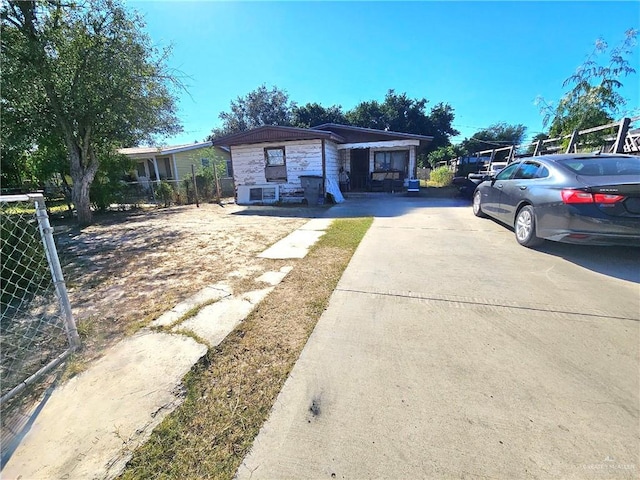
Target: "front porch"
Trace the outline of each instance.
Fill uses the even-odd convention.
[[[340,166],[347,172],[350,181],[348,191],[359,192],[373,191],[388,192],[402,191],[406,188],[410,179],[417,178],[417,168],[416,159],[419,140],[399,140],[342,144],[338,146]]]

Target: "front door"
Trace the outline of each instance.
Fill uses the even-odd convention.
[[[350,152],[350,182],[351,190],[366,190],[369,182],[369,149],[352,149]]]

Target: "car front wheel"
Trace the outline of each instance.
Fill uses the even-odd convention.
[[[486,214],[482,211],[481,202],[481,191],[476,191],[473,197],[473,211],[474,215],[478,217],[485,218]]]
[[[519,211],[516,217],[514,228],[516,238],[519,244],[528,247],[534,247],[541,244],[544,240],[539,238],[535,235],[536,221],[533,207],[529,205],[526,205]]]

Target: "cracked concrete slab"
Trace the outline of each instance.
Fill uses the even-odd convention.
[[[272,286],[278,285],[284,278],[294,267],[289,266],[285,266],[287,267],[283,267],[277,272],[270,271],[263,274],[254,281],[261,282],[266,283]]]
[[[296,230],[286,237],[273,245],[268,249],[257,256],[261,258],[276,259],[287,259],[304,258],[307,254],[311,246],[315,244],[324,233],[324,231],[310,230]]]
[[[187,337],[173,334],[144,332],[124,340],[113,347],[87,370],[55,390],[1,473],[4,479],[28,479],[61,478],[70,479],[109,478],[115,476],[129,459],[133,450],[147,439],[156,425],[182,402],[181,379],[206,352],[206,347]]]
[[[170,310],[159,317],[150,324],[151,327],[159,327],[171,325],[190,310],[208,302],[215,301],[231,296],[233,294],[231,287],[223,283],[219,283],[204,288],[197,293],[186,300],[178,304]]]
[[[199,313],[195,316],[186,320],[173,328],[173,331],[179,332],[187,330],[192,332],[212,347],[217,345],[223,341],[226,337],[237,325],[241,323],[257,304],[273,290],[273,286],[262,290],[249,292],[237,297],[231,297],[223,299],[211,305],[202,308]]]
[[[304,258],[307,254],[309,250],[320,238],[334,219],[312,219],[304,225],[276,243],[257,256],[261,258],[276,259],[287,259]]]

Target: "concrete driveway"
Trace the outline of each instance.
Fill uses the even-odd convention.
[[[374,213],[376,218],[344,274],[329,304],[283,389],[270,416],[237,474],[238,478],[407,478],[513,478],[638,478],[640,471],[639,377],[640,311],[640,249],[578,247],[551,243],[536,251],[518,246],[512,232],[490,220],[474,218],[466,201],[382,196],[379,200],[351,201],[333,208],[330,213],[339,216]]]

